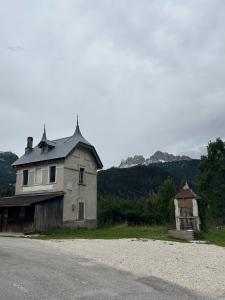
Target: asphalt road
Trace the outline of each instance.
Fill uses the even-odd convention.
[[[137,278],[131,274],[108,267],[102,265],[81,257],[72,255],[64,255],[57,253],[57,250],[41,243],[36,240],[0,237],[0,300],[51,299],[51,300],[76,299],[90,299],[94,300],[109,299],[164,299],[166,300],[207,299],[188,290],[153,277],[143,278]]]

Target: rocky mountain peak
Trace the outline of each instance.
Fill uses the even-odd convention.
[[[185,155],[177,155],[170,154],[166,152],[156,151],[155,153],[148,158],[145,159],[142,155],[134,155],[134,157],[129,157],[126,159],[121,161],[121,163],[119,166],[119,168],[127,168],[139,165],[148,165],[156,163],[161,163],[177,161],[183,161],[192,160],[191,158]]]
[[[122,168],[133,167],[131,166],[141,165],[145,163],[145,158],[141,155],[134,155],[134,157],[129,157],[126,159],[121,161],[121,163],[119,167]]]

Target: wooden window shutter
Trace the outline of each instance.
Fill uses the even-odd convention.
[[[79,220],[83,220],[84,218],[84,202],[79,202],[78,218]]]

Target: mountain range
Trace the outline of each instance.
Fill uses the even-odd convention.
[[[169,177],[172,178],[178,191],[181,187],[181,183],[182,185],[187,179],[190,186],[195,187],[197,173],[200,160],[194,159],[190,160],[176,161],[161,163],[156,163],[147,165],[140,165],[132,167],[122,168],[113,168],[106,170],[100,171],[98,174],[98,197],[101,198],[101,197],[116,196],[125,198],[129,198],[144,197],[153,191],[157,192],[162,183]]]
[[[180,156],[180,155],[175,156],[177,155],[170,154],[166,152],[156,151],[155,153],[148,158],[144,158],[144,156],[140,155],[134,155],[133,157],[129,157],[126,159],[121,161],[119,168],[128,168],[140,165],[144,165],[147,166],[153,164],[163,163],[170,162],[185,161],[189,161],[193,159],[189,157],[184,155]]]

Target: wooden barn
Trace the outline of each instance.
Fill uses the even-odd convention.
[[[62,225],[63,203],[63,193],[51,193],[43,195],[33,195],[19,196],[21,195],[5,198],[0,198],[0,232],[22,232],[27,233],[40,232],[45,231],[49,229],[59,227]]]

